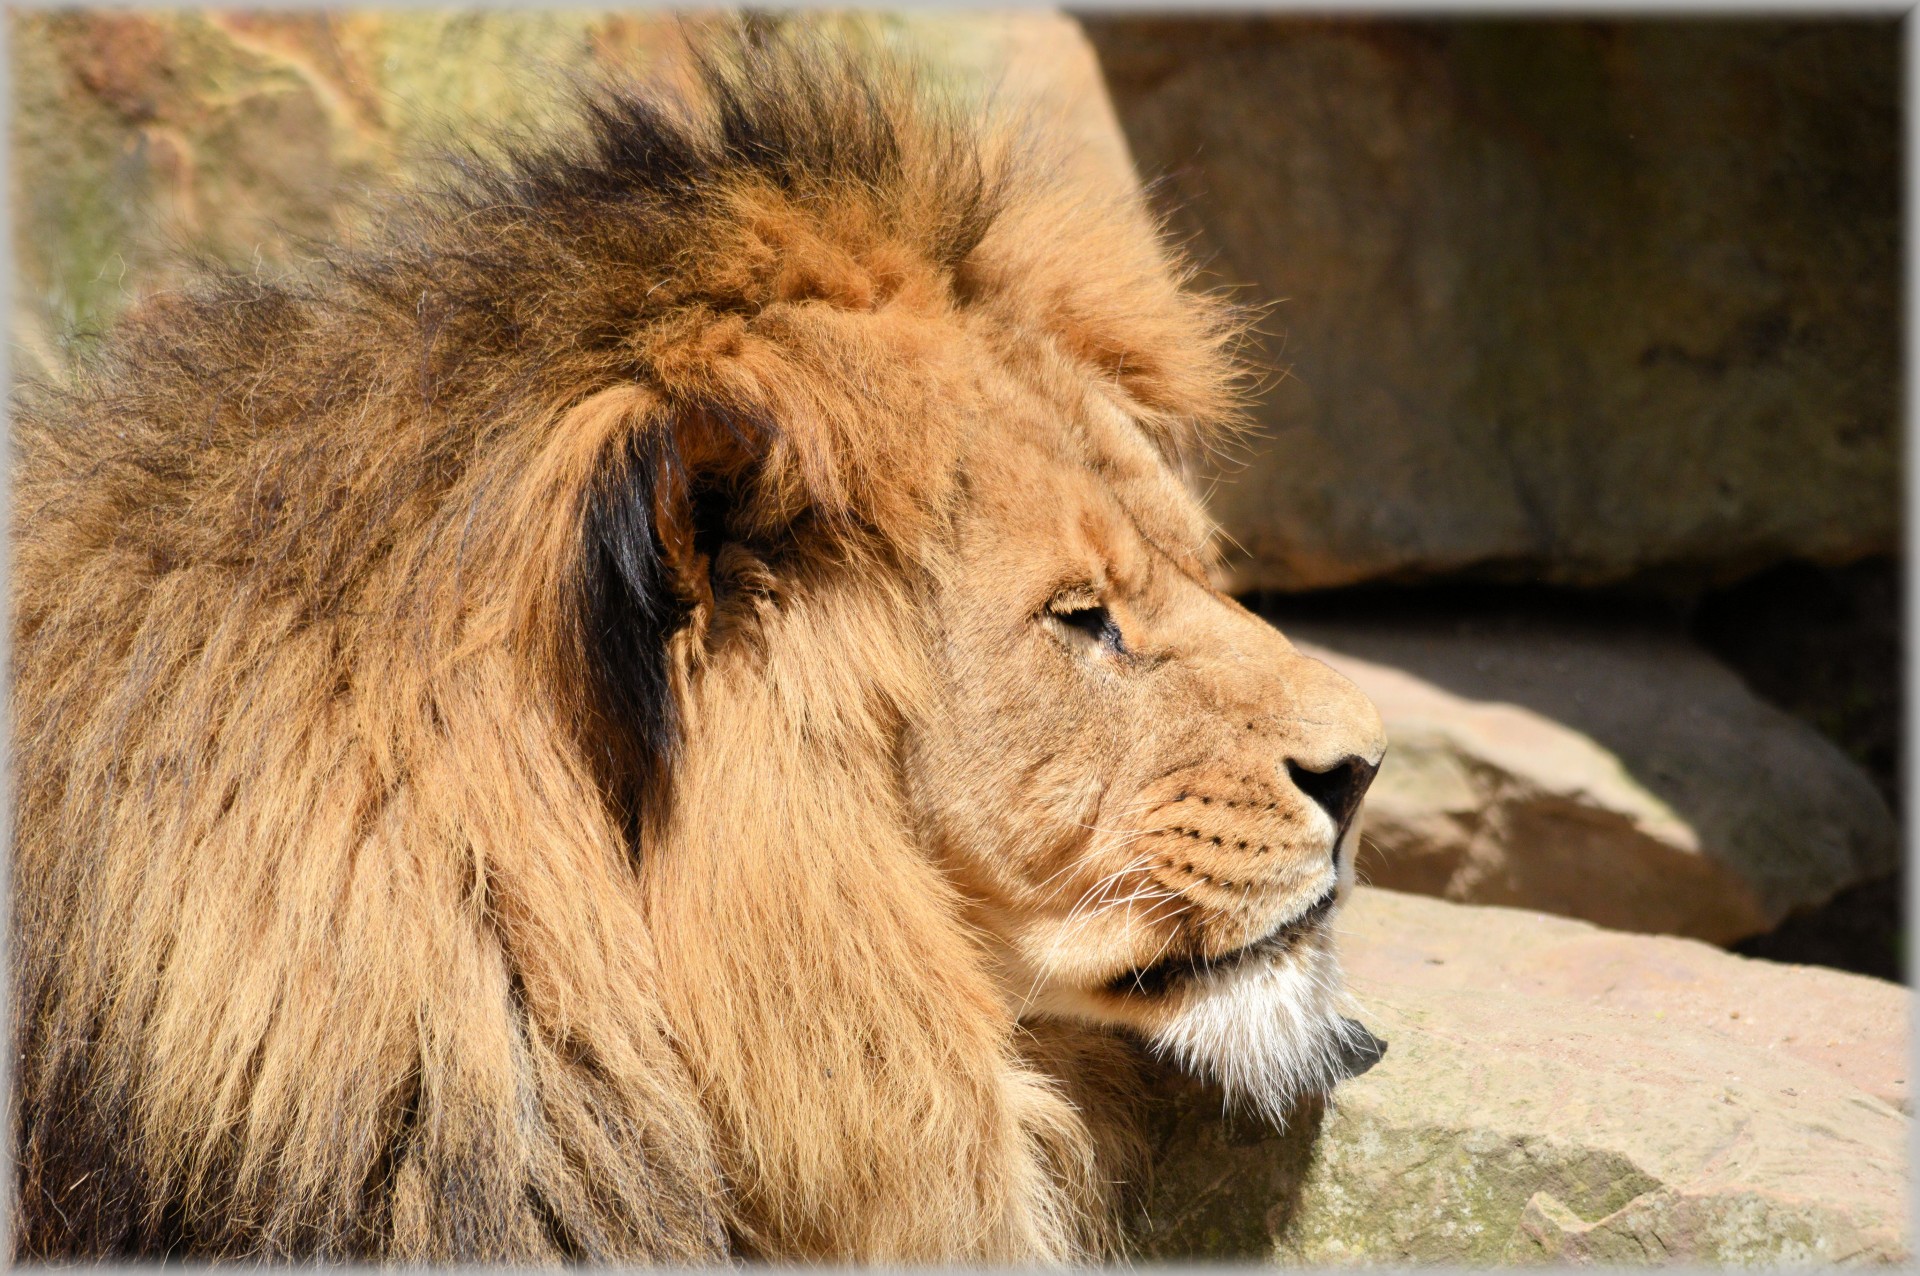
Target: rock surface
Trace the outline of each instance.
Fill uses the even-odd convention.
[[[1361,888],[1342,915],[1343,951],[1362,1020],[1391,1044],[1383,1062],[1340,1087],[1332,1109],[1303,1108],[1284,1136],[1242,1120],[1219,1121],[1217,1095],[1170,1078],[1159,1124],[1156,1175],[1137,1232],[1146,1257],[1270,1258],[1301,1264],[1729,1263],[1803,1265],[1907,1260],[1906,1167],[1911,1120],[1891,1104],[1906,1104],[1907,991],[1855,975],[1734,958],[1695,941],[1610,933],[1578,922]]]
[[[1589,584],[1646,572],[1690,579],[1728,578],[1789,556],[1835,561],[1895,546],[1899,524],[1899,29],[1896,21],[1619,20],[1580,22],[1316,20],[1295,16],[1200,19],[1085,16],[1143,177],[1166,179],[1165,200],[1217,281],[1253,303],[1279,303],[1260,321],[1273,376],[1255,412],[1263,431],[1251,467],[1218,484],[1213,510],[1248,553],[1233,560],[1233,588],[1295,589],[1464,572]]]
[[[347,237],[361,223],[375,188],[421,175],[454,146],[487,143],[496,128],[538,134],[566,118],[569,87],[582,80],[671,69],[682,20],[670,14],[540,11],[272,13],[212,10],[195,12],[18,11],[10,16],[13,83],[14,341],[29,370],[57,367],[69,340],[98,330],[140,293],[178,284],[192,255],[271,272],[296,268],[313,253],[302,241]],[[926,62],[940,86],[965,99],[988,96],[1051,119],[1083,149],[1069,160],[1131,190],[1133,172],[1091,49],[1075,22],[1055,12],[818,16],[812,20],[848,42],[898,48]]]
[[[1527,907],[1625,930],[1681,934],[1725,944],[1771,929],[1796,908],[1820,904],[1848,885],[1894,871],[1900,861],[1899,827],[1870,778],[1838,748],[1807,725],[1760,700],[1729,670],[1679,636],[1642,621],[1507,610],[1411,610],[1348,619],[1291,618],[1276,604],[1282,630],[1353,679],[1373,700],[1387,722],[1390,750],[1367,802],[1359,873],[1374,884],[1466,901]]]

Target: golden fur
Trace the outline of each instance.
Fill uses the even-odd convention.
[[[710,51],[684,99],[602,94],[575,140],[466,177],[300,282],[227,277],[146,304],[68,384],[20,397],[14,494],[15,1006],[18,1254],[684,1260],[725,1257],[1067,1261],[1108,1253],[1126,1133],[1122,1034],[1139,1035],[1270,1106],[1336,1076],[1341,1043],[1325,919],[1380,726],[1356,692],[1206,584],[1207,526],[1174,470],[1232,408],[1228,316],[1188,291],[1138,208],[1059,185],[1030,143],[927,106],[906,76],[773,39]]]

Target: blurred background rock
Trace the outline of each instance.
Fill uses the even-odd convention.
[[[957,95],[1023,102],[1075,138],[1090,179],[1146,186],[1146,199],[1207,269],[1202,282],[1262,308],[1257,438],[1194,476],[1229,535],[1224,583],[1369,691],[1394,741],[1370,802],[1362,879],[1439,899],[1363,890],[1345,926],[1356,993],[1394,1047],[1385,1061],[1283,1135],[1220,1123],[1217,1099],[1168,1078],[1156,1138],[1160,1167],[1136,1229],[1147,1254],[1408,1262],[1897,1260],[1905,1256],[1906,993],[1871,979],[1745,961],[1716,949],[1902,979],[1901,722],[1900,29],[1895,19],[1405,21],[1030,13],[812,17],[845,38],[911,50]],[[446,151],[564,122],[570,84],[605,74],[672,73],[677,26],[655,14],[499,10],[487,12],[16,12],[11,16],[15,375],[57,372],[141,295],[179,285],[202,258],[258,272],[300,271],[324,241],[353,238],[383,187],[427,174]]]
[[[1271,361],[1289,375],[1263,399],[1262,421],[1291,464],[1260,466],[1221,490],[1215,506],[1245,547],[1234,574],[1242,588],[1298,590],[1370,581],[1473,577],[1595,586],[1645,576],[1718,584],[1792,556],[1842,562],[1893,550],[1897,526],[1899,194],[1898,47],[1892,22],[1311,22],[1289,17],[1207,22],[1086,19],[1140,169],[1165,176],[1178,220],[1220,275],[1270,303]]]

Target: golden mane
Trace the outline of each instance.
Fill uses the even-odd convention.
[[[684,95],[599,92],[575,137],[468,174],[397,213],[371,242],[293,281],[226,275],[142,305],[65,385],[23,389],[15,411],[13,627],[16,1256],[182,1255],[454,1260],[975,1257],[1074,1260],[1107,1244],[1097,1133],[995,995],[948,882],[917,848],[890,763],[900,721],[924,704],[914,573],[957,482],[951,389],[982,355],[952,341],[956,316],[983,312],[1098,369],[1171,458],[1228,405],[1222,312],[1186,292],[1138,207],[1058,185],[1021,135],[930,106],[909,75],[782,39],[709,48]]]

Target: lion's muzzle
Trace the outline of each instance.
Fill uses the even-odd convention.
[[[1125,972],[1107,983],[1105,991],[1118,995],[1158,996],[1177,986],[1202,979],[1208,975],[1230,969],[1246,961],[1284,955],[1297,943],[1325,921],[1338,901],[1338,890],[1334,887],[1329,889],[1297,916],[1277,926],[1265,935],[1227,952],[1211,956],[1197,953],[1161,959],[1149,965]]]

